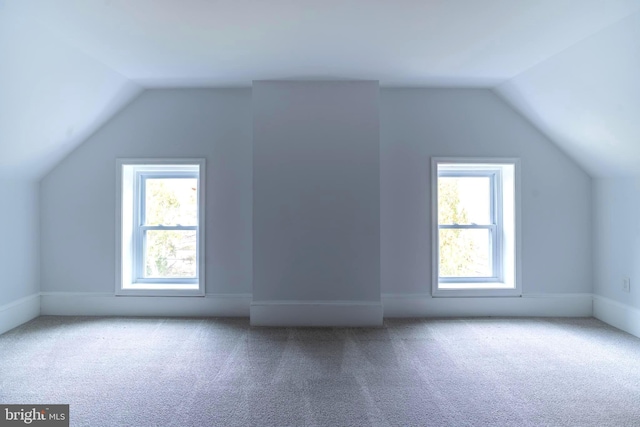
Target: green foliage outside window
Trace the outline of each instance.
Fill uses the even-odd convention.
[[[490,275],[488,268],[488,234],[487,230],[455,229],[439,229],[439,277],[477,277]],[[462,205],[460,197],[460,178],[440,177],[438,181],[438,221],[440,225],[456,225],[469,224],[469,213]],[[479,244],[483,239],[487,245]]]
[[[146,237],[146,248],[145,273],[146,277],[176,278],[181,277],[196,277],[196,230],[148,230]],[[146,225],[159,225],[170,226],[181,225],[186,226],[197,225],[197,179],[190,179],[146,179]]]

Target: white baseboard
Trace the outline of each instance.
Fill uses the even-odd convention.
[[[97,316],[160,316],[183,317],[248,317],[251,300],[251,294],[208,294],[203,297],[157,297],[135,296],[117,296],[111,293],[41,292],[41,315],[74,315]]]
[[[583,294],[531,294],[520,297],[480,297],[476,298],[456,297],[447,298],[441,297],[433,298],[428,294],[382,294],[382,301],[384,309],[384,317],[494,317],[504,316],[511,317],[592,317],[593,296],[589,293]]]
[[[497,298],[433,298],[428,294],[382,294],[382,302],[349,302],[283,301],[251,302],[252,294],[208,294],[204,297],[122,297],[104,293],[43,292],[25,297],[0,307],[0,334],[42,315],[128,316],[225,317],[246,317],[251,315],[251,324],[261,326],[380,326],[383,317],[485,317],[489,316],[564,317],[594,317],[612,326],[634,335],[640,337],[640,309],[600,296],[589,294],[558,294],[528,295],[518,298],[503,297]]]
[[[375,301],[260,301],[251,303],[250,316],[251,325],[258,326],[344,326],[351,327],[374,326],[381,326],[383,322],[383,316],[382,303]]]
[[[0,335],[12,329],[37,317],[40,315],[40,295],[36,293],[7,304],[0,306]]]
[[[119,296],[110,293],[42,292],[38,310],[43,315],[127,316],[226,317],[251,317],[252,325],[321,326],[379,326],[382,322],[382,317],[473,317],[500,316],[559,317],[588,317],[593,315],[593,294],[556,294],[526,295],[522,297],[444,298],[433,298],[428,294],[382,294],[382,302],[318,301],[278,301],[252,302],[252,294],[208,294],[204,297],[165,297]],[[37,305],[37,294],[31,297],[31,304]],[[0,331],[3,325],[0,316]],[[30,313],[36,312],[32,306]]]
[[[594,295],[593,299],[594,303],[593,317],[594,317],[614,327],[636,336],[640,338],[640,310],[636,308],[602,296]]]

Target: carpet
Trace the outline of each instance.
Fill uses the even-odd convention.
[[[407,426],[640,426],[640,340],[592,318],[386,319],[382,328],[252,328],[247,319],[118,318],[42,316],[0,336],[0,404],[70,404],[71,426],[77,426]]]

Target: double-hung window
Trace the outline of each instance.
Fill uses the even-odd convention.
[[[433,271],[433,295],[438,296],[481,296],[518,295],[520,291],[518,276],[517,225],[517,172],[518,161],[510,159],[454,159],[434,158],[432,163],[433,195]]]
[[[118,159],[117,166],[119,196],[116,217],[118,225],[117,244],[116,293],[122,295],[204,295],[204,159],[172,159],[168,160]]]

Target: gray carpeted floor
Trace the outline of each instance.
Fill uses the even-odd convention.
[[[0,404],[21,403],[71,404],[71,426],[488,426],[640,426],[640,340],[593,319],[486,319],[386,320],[383,329],[322,328],[252,328],[246,319],[188,319],[41,317],[0,336]]]

